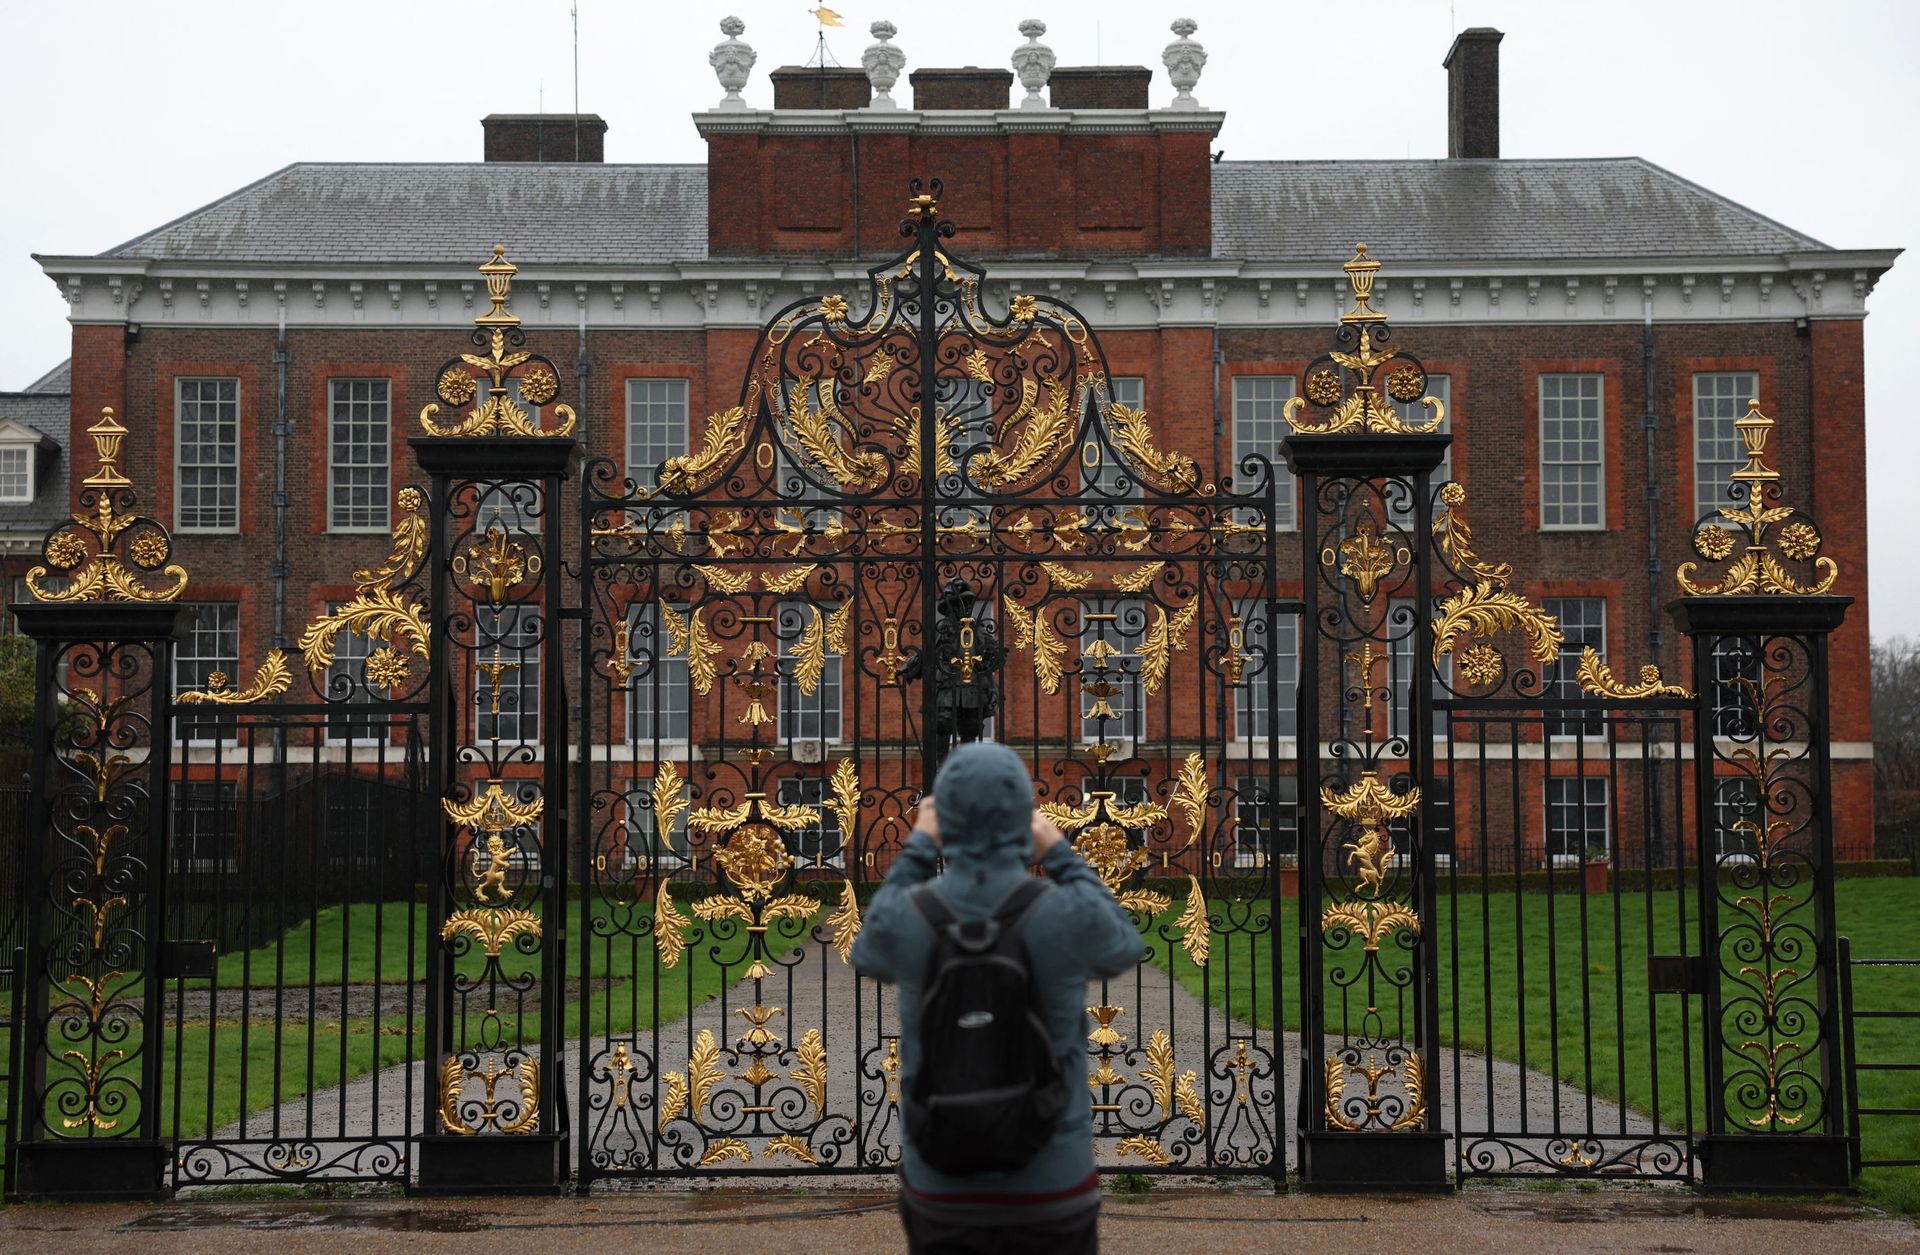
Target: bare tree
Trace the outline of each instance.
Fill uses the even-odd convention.
[[[1907,794],[1920,789],[1920,641],[1902,635],[1875,643],[1871,650],[1872,721],[1876,785],[1886,812],[1901,810]]]

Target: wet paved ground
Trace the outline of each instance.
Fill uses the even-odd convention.
[[[536,1249],[547,1255],[637,1247],[666,1255],[758,1250],[897,1251],[903,1249],[890,1195],[880,1191],[771,1191],[678,1193],[638,1191],[545,1199],[204,1202],[170,1205],[15,1206],[0,1212],[0,1249],[43,1253],[134,1248],[145,1254],[255,1252],[267,1248],[319,1252],[399,1249],[471,1253]],[[1849,1255],[1920,1250],[1920,1228],[1844,1204],[1703,1198],[1677,1190],[1542,1191],[1481,1189],[1444,1197],[1280,1195],[1254,1189],[1161,1189],[1139,1199],[1107,1199],[1102,1220],[1103,1251],[1159,1255],[1213,1255],[1233,1251],[1339,1252],[1510,1251],[1531,1254],[1559,1250],[1764,1255],[1844,1250]]]
[[[1284,1095],[1255,1077],[1251,1105],[1237,1104],[1232,1041],[1252,1036],[1255,1053],[1273,1048],[1271,1033],[1258,1033],[1205,1005],[1159,967],[1144,965],[1125,977],[1089,990],[1088,1003],[1121,1007],[1110,1025],[1134,1054],[1112,1060],[1130,1088],[1115,1087],[1104,1099],[1121,1107],[1103,1131],[1101,1162],[1118,1170],[1141,1161],[1116,1155],[1118,1141],[1156,1117],[1139,1074],[1145,1062],[1141,1052],[1157,1030],[1165,1030],[1175,1047],[1177,1071],[1194,1071],[1209,1106],[1215,1161],[1255,1164],[1269,1159],[1277,1135],[1291,1158],[1298,1079],[1298,1038],[1288,1033],[1279,1049],[1286,1082]],[[883,1107],[885,1040],[897,1030],[891,990],[877,1006],[872,983],[860,984],[836,955],[828,951],[762,982],[765,1028],[792,1048],[811,1028],[821,1028],[827,1061],[826,1113],[850,1126],[857,1105],[861,1110],[859,1145],[832,1152],[826,1134],[815,1134],[815,1149],[844,1165],[891,1161],[894,1137]],[[1594,1132],[1632,1148],[1650,1128],[1644,1118],[1510,1063],[1463,1054],[1457,1091],[1447,1053],[1435,1098],[1443,1128],[1527,1130],[1542,1148],[1559,1132]],[[426,1071],[419,1063],[396,1067],[247,1118],[245,1136],[332,1140],[319,1154],[328,1162],[355,1138],[401,1135],[407,1105],[420,1103]],[[681,1020],[633,1040],[632,1056],[641,1066],[634,1090],[650,1087],[644,1056],[658,1051],[657,1071],[683,1071],[700,1033],[708,1029],[723,1048],[738,1042],[752,1027],[743,1012],[754,1005],[751,985],[743,982]],[[606,1150],[618,1165],[651,1159],[645,1120],[615,1120],[602,1101],[585,1122],[597,1153]],[[722,1058],[733,1077],[719,1091],[751,1092],[738,1078],[753,1060]],[[676,1138],[696,1159],[710,1143],[683,1128]],[[585,1066],[605,1069],[607,1042],[594,1040]],[[567,1077],[577,1078],[581,1055],[576,1041],[568,1043]],[[1159,1141],[1174,1153],[1184,1122],[1176,1120]],[[203,1154],[216,1179],[233,1168]],[[232,1139],[243,1132],[237,1124],[217,1131],[215,1140]],[[565,1087],[578,1130],[577,1085]],[[760,1139],[744,1129],[714,1129],[713,1136],[738,1130],[760,1151]],[[1556,1159],[1569,1151],[1558,1145],[1550,1153]],[[782,1074],[793,1066],[769,1061]]]

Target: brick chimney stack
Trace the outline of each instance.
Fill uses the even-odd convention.
[[[1499,158],[1499,46],[1504,33],[1490,27],[1475,27],[1460,31],[1442,64],[1448,72],[1448,158]]]
[[[488,163],[509,162],[561,162],[602,163],[604,159],[604,139],[607,123],[597,114],[554,114],[491,114],[482,119],[484,138],[483,160]]]

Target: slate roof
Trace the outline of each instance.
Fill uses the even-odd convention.
[[[1540,160],[1224,161],[1213,168],[1214,256],[1224,259],[1325,263],[1345,260],[1357,239],[1396,262],[1534,260],[1660,256],[1730,256],[1825,250],[1827,246],[1639,158]],[[497,242],[511,241],[516,263],[539,265],[663,265],[706,258],[706,183],[704,166],[530,163],[396,164],[300,163],[287,168],[109,251],[108,256],[237,263],[469,265]]]
[[[38,379],[28,385],[22,391],[29,394],[46,393],[70,394],[71,386],[71,358],[62,361]]]
[[[47,436],[59,447],[57,453],[43,453],[37,476],[35,501],[22,504],[0,504],[0,533],[38,535],[68,515],[69,495],[68,466],[70,415],[70,397],[64,388],[59,391],[0,392],[0,421],[15,420]]]
[[[664,264],[706,257],[706,167],[699,165],[624,165],[533,163],[385,164],[299,163],[284,168],[215,202],[107,252],[112,256],[240,262],[469,264],[507,241],[517,264]]]
[[[1343,262],[1357,240],[1392,261],[1533,260],[1659,256],[1723,256],[1826,250],[1830,247],[1640,158],[1534,160],[1251,161],[1216,165],[1213,190],[1214,253],[1217,257],[1267,261]]]

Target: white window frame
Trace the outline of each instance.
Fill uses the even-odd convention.
[[[29,504],[34,500],[37,492],[36,462],[37,444],[23,441],[0,443],[0,503],[11,504]],[[4,486],[9,478],[17,474],[23,485],[23,491],[18,493],[5,491]],[[22,466],[17,470],[10,470],[4,465],[16,457],[20,459]]]
[[[512,735],[498,735],[500,744],[539,746],[545,705],[541,685],[542,640],[527,641],[526,621],[539,616],[540,608],[532,604],[516,603],[495,607],[476,607],[473,613],[482,639],[490,641],[474,650],[472,663],[492,663],[495,650],[493,639],[499,640],[501,661],[516,661],[520,666],[501,677],[501,693],[513,692],[518,700],[510,707],[504,704],[497,716],[489,712],[493,682],[488,672],[476,669],[472,678],[474,739],[495,740],[492,732],[508,726],[504,721],[511,720]]]
[[[175,644],[173,685],[176,698],[181,692],[205,690],[207,675],[214,671],[225,673],[228,689],[239,688],[239,605],[230,601],[189,602],[184,608],[193,611],[188,633]],[[238,719],[220,704],[207,703],[196,706],[192,713],[178,714],[172,736],[188,745],[232,744],[238,740]],[[231,632],[233,647],[231,653],[205,654],[198,652],[205,636],[222,634],[228,630],[217,620],[212,627],[203,631],[199,616],[207,610],[231,612]],[[197,669],[197,677],[189,680],[185,673],[188,668]],[[202,728],[213,731],[213,735],[201,735]]]
[[[1444,739],[1449,733],[1449,715],[1431,705],[1450,696],[1453,667],[1453,653],[1447,653],[1438,669],[1427,659],[1416,659],[1415,640],[1417,634],[1416,601],[1412,598],[1395,598],[1390,600],[1387,627],[1388,632],[1398,632],[1389,640],[1389,690],[1392,695],[1388,719],[1388,736],[1397,736],[1403,733],[1401,712],[1410,709],[1411,683],[1414,675],[1427,676],[1430,690],[1431,737]],[[1405,611],[1404,629],[1397,618],[1400,611]]]
[[[337,679],[344,677],[353,685],[349,697],[331,703],[342,713],[329,712],[322,725],[324,740],[331,745],[350,743],[376,745],[388,740],[389,721],[385,714],[373,713],[357,719],[350,708],[382,700],[364,674],[365,660],[381,646],[362,632],[346,631],[336,637],[334,661],[325,669],[322,692],[330,699]],[[338,611],[344,603],[330,600],[327,604],[328,614]]]
[[[793,832],[793,858],[796,872],[844,869],[849,835],[841,830],[838,813],[823,803],[833,795],[831,782],[824,776],[786,776],[777,783],[776,799],[782,806],[805,805],[818,810],[820,818],[815,822]],[[831,839],[834,851],[829,856],[821,853]],[[805,847],[811,839],[815,848],[810,853]]]
[[[1724,863],[1755,862],[1755,852],[1750,837],[1736,830],[1734,824],[1744,819],[1763,831],[1768,818],[1758,782],[1752,775],[1715,776],[1713,786],[1714,837],[1717,861]]]
[[[391,529],[392,435],[392,384],[388,378],[376,377],[330,377],[328,383],[327,464],[328,468],[327,505],[328,532],[336,533],[386,533]],[[382,435],[364,447],[379,450],[379,463],[339,462],[337,433],[343,406],[348,409],[348,422],[372,424],[372,412],[379,411],[384,415],[380,422]],[[355,486],[341,484],[341,470],[364,470],[378,470],[378,488],[373,494],[378,515],[364,522],[341,522],[342,512],[358,512],[359,506],[343,505],[340,493]],[[363,400],[352,395],[354,385],[367,385],[369,395]],[[343,400],[339,392],[345,384],[348,394]],[[364,406],[366,417],[355,413]]]
[[[1573,699],[1585,696],[1578,683],[1577,674],[1583,649],[1589,645],[1596,649],[1604,663],[1608,656],[1607,639],[1610,608],[1605,597],[1580,595],[1563,597],[1549,596],[1541,598],[1542,609],[1556,620],[1565,635],[1559,654],[1547,678],[1552,696]],[[1548,714],[1543,721],[1547,734],[1554,741],[1595,741],[1606,737],[1608,726],[1603,714],[1595,710],[1589,718]],[[1597,628],[1583,623],[1576,630],[1597,635],[1597,639],[1574,639],[1567,627],[1565,610],[1551,608],[1569,602],[1598,604],[1600,613]]]
[[[843,656],[828,647],[820,683],[812,696],[804,695],[794,674],[797,664],[784,647],[788,640],[796,639],[811,621],[808,607],[817,605],[824,621],[837,607],[800,600],[778,602],[775,613],[781,660],[776,696],[775,729],[780,740],[790,743],[840,744],[845,735],[845,676]],[[818,718],[819,728],[811,734],[805,730],[808,719]]]
[[[176,532],[199,534],[235,534],[240,531],[241,487],[239,470],[243,460],[241,408],[244,399],[241,379],[230,376],[175,376],[174,383],[174,506]],[[187,463],[182,455],[186,385],[231,382],[234,394],[232,400],[233,458],[231,465],[214,462]],[[230,525],[202,525],[186,522],[183,497],[187,489],[185,472],[190,469],[231,470],[234,495],[233,520]],[[211,403],[195,398],[194,405],[227,404],[216,397]]]
[[[1146,696],[1139,672],[1139,647],[1144,637],[1149,601],[1133,596],[1109,596],[1101,599],[1085,598],[1080,602],[1082,671],[1078,677],[1080,742],[1087,744],[1118,741],[1143,741],[1147,740]],[[1108,700],[1118,718],[1095,720],[1088,714],[1098,701],[1084,687],[1090,678],[1116,684],[1121,691]],[[1116,647],[1108,658],[1104,672],[1086,656],[1086,648],[1103,637]],[[1136,620],[1141,632],[1130,637],[1127,628]],[[1116,617],[1090,620],[1089,615]]]
[[[1118,480],[1124,476],[1133,481],[1131,486],[1135,492],[1141,488],[1137,478],[1122,461],[1109,461],[1097,438],[1091,435],[1081,445],[1078,458],[1082,487],[1112,494],[1119,493]],[[1137,410],[1144,410],[1144,376],[1111,376],[1108,380],[1108,402]],[[1111,432],[1106,423],[1104,409],[1097,418],[1098,425],[1112,443]]]
[[[1555,867],[1574,866],[1583,861],[1587,847],[1598,843],[1612,858],[1612,801],[1609,777],[1597,775],[1562,776],[1549,775],[1543,784],[1543,844],[1548,864]],[[1564,808],[1578,806],[1581,820],[1579,849],[1570,852],[1555,848],[1557,831],[1554,826],[1554,813],[1556,806]],[[1580,786],[1577,801],[1555,800],[1556,786]],[[1597,804],[1599,808],[1600,821],[1598,842],[1592,838],[1593,829],[1587,825],[1590,812]]]
[[[689,381],[684,378],[665,376],[636,376],[627,378],[625,385],[625,473],[638,489],[647,490],[656,487],[658,466],[667,458],[686,455],[689,447]],[[658,442],[639,438],[642,430],[665,436]],[[662,450],[659,458],[652,455]]]
[[[689,612],[685,605],[652,600],[630,606],[626,618],[630,626],[628,660],[636,666],[625,689],[626,705],[625,741],[637,747],[652,747],[658,727],[654,715],[663,709],[672,712],[668,718],[669,733],[658,738],[659,745],[684,745],[690,742],[692,693],[689,662],[685,656],[671,654],[658,607],[664,603],[683,616]],[[675,716],[684,724],[675,735],[670,727]],[[643,713],[654,726],[643,729]],[[650,653],[651,666],[641,667]]]
[[[1748,401],[1758,397],[1759,379],[1756,371],[1697,372],[1692,378],[1693,400],[1692,460],[1696,519],[1735,504],[1727,494],[1731,484],[1731,473],[1744,467],[1748,459],[1733,422],[1745,414]],[[1705,444],[1715,445],[1714,452],[1728,451],[1728,458],[1711,458],[1703,456]],[[1725,428],[1708,436],[1707,424]],[[1710,479],[1703,470],[1709,466],[1719,468]],[[1703,394],[1703,383],[1709,386]]]
[[[1278,776],[1279,792],[1272,798],[1260,798],[1269,783],[1265,775],[1242,775],[1236,779],[1235,824],[1229,863],[1235,869],[1264,869],[1275,858],[1299,858],[1298,802],[1298,776],[1289,774]],[[1249,809],[1265,807],[1270,818],[1266,826],[1248,822]],[[1288,849],[1277,849],[1282,833],[1288,834]],[[1283,808],[1286,814],[1286,822],[1280,822]]]
[[[1428,374],[1425,395],[1432,396],[1442,404],[1442,420],[1433,434],[1450,434],[1456,417],[1451,392],[1451,376],[1446,373]],[[1407,403],[1388,399],[1402,421],[1410,424],[1423,425],[1431,418],[1429,412],[1419,399]],[[1452,449],[1449,445],[1440,463],[1430,475],[1430,490],[1452,479]],[[1388,514],[1390,522],[1402,527],[1410,527],[1415,517],[1410,504],[1404,509],[1389,507]]]
[[[1753,739],[1758,733],[1759,716],[1752,690],[1743,691],[1733,681],[1745,678],[1757,687],[1763,667],[1759,638],[1743,636],[1721,636],[1714,639],[1711,652],[1713,681],[1710,697],[1713,734],[1717,739]]]
[[[1537,417],[1540,531],[1603,531],[1607,529],[1606,402],[1604,375],[1592,372],[1549,372],[1538,375],[1538,413]],[[1583,423],[1588,421],[1583,415],[1570,418],[1558,414],[1549,419],[1548,412],[1549,403],[1585,402],[1585,396],[1549,396],[1549,381],[1554,381],[1554,390],[1558,393],[1562,381],[1586,381],[1595,381],[1595,422],[1594,455],[1592,459],[1548,461],[1549,423]],[[1595,467],[1593,521],[1566,521],[1567,505],[1564,498],[1552,508],[1561,513],[1557,521],[1550,521],[1547,494],[1549,467]],[[1557,443],[1565,443],[1567,439],[1556,434],[1551,438]],[[1584,500],[1577,505],[1583,513],[1587,504]]]
[[[1265,649],[1264,655],[1242,653],[1246,660],[1240,685],[1230,687],[1233,706],[1233,737],[1237,742],[1296,741],[1298,734],[1298,701],[1300,658],[1299,615],[1282,612],[1275,617],[1277,639],[1267,642],[1255,625],[1265,623],[1260,601],[1248,600],[1234,603],[1233,613],[1242,619],[1243,641],[1252,647]],[[1265,665],[1281,668],[1276,680],[1286,718],[1280,724],[1282,730],[1274,736],[1275,711],[1262,720],[1258,706],[1265,693]],[[1222,624],[1223,632],[1231,626]]]
[[[1284,459],[1281,444],[1289,430],[1283,415],[1284,407],[1297,393],[1297,381],[1290,375],[1250,374],[1233,377],[1232,398],[1233,469],[1237,469],[1243,457],[1256,453],[1264,454],[1272,461],[1275,489],[1275,517],[1270,521],[1274,531],[1294,532],[1298,526],[1297,484]],[[1271,441],[1261,437],[1255,430],[1255,424],[1271,426]],[[1254,406],[1271,407],[1270,411],[1249,412]],[[1267,389],[1270,384],[1272,396],[1259,396],[1254,394]]]

